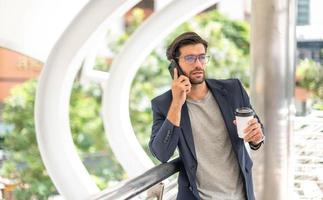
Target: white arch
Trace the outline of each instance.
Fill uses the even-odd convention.
[[[23,54],[29,56],[42,62],[45,62],[49,54],[51,49],[60,36],[80,10],[87,4],[89,0],[54,0],[56,1],[48,0],[0,0],[0,46]]]
[[[161,40],[179,25],[191,17],[216,3],[219,0],[206,0],[202,1],[198,0],[177,0],[170,3],[162,9],[151,16],[138,28],[125,45],[123,49],[114,60],[110,72],[110,77],[105,87],[103,99],[103,118],[106,131],[106,135],[115,154],[118,160],[131,177],[136,176],[152,167],[152,162],[143,150],[135,137],[129,117],[129,96],[131,83],[138,69],[145,58]]]
[[[99,31],[104,28],[117,16],[121,16],[128,10],[140,1],[138,0],[110,1],[102,0],[95,0],[88,3],[66,30],[54,47],[42,72],[37,90],[35,109],[35,120],[37,139],[42,158],[49,174],[59,192],[67,199],[83,199],[99,191],[97,187],[90,177],[87,171],[81,161],[75,149],[70,132],[69,119],[69,101],[72,84],[80,65],[80,63],[85,54],[87,47],[95,36],[95,30]]]

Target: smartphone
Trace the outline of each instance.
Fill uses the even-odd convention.
[[[171,75],[172,79],[174,79],[174,75],[173,72],[174,74],[174,70],[176,67],[178,74],[178,78],[180,75],[184,75],[184,73],[180,67],[176,62],[174,59],[172,59],[170,64],[168,68],[169,71]]]

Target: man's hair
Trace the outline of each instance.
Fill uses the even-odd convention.
[[[205,49],[205,51],[207,51],[208,43],[197,34],[198,33],[192,32],[187,32],[183,33],[174,39],[167,49],[166,54],[168,60],[172,60],[173,58],[176,62],[177,61],[179,56],[180,56],[180,52],[179,49],[184,46],[188,45],[203,44]]]

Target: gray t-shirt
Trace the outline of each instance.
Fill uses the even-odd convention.
[[[187,103],[192,129],[198,165],[197,168],[197,185],[200,197],[204,200],[245,200],[245,193],[243,188],[243,184],[237,159],[233,151],[231,142],[218,105],[210,91],[209,90],[204,99],[196,101],[191,99],[187,99]]]

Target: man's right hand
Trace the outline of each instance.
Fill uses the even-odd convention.
[[[191,91],[191,84],[188,77],[182,75],[178,77],[178,73],[176,67],[174,70],[174,79],[172,83],[172,88],[173,103],[177,104],[178,106],[182,106],[184,103],[186,99],[187,94]]]
[[[174,125],[179,126],[180,123],[181,109],[186,99],[187,95],[191,90],[191,84],[188,77],[182,75],[178,77],[178,73],[176,67],[174,70],[174,79],[172,83],[172,97],[173,99],[167,116],[168,120],[174,124]]]

